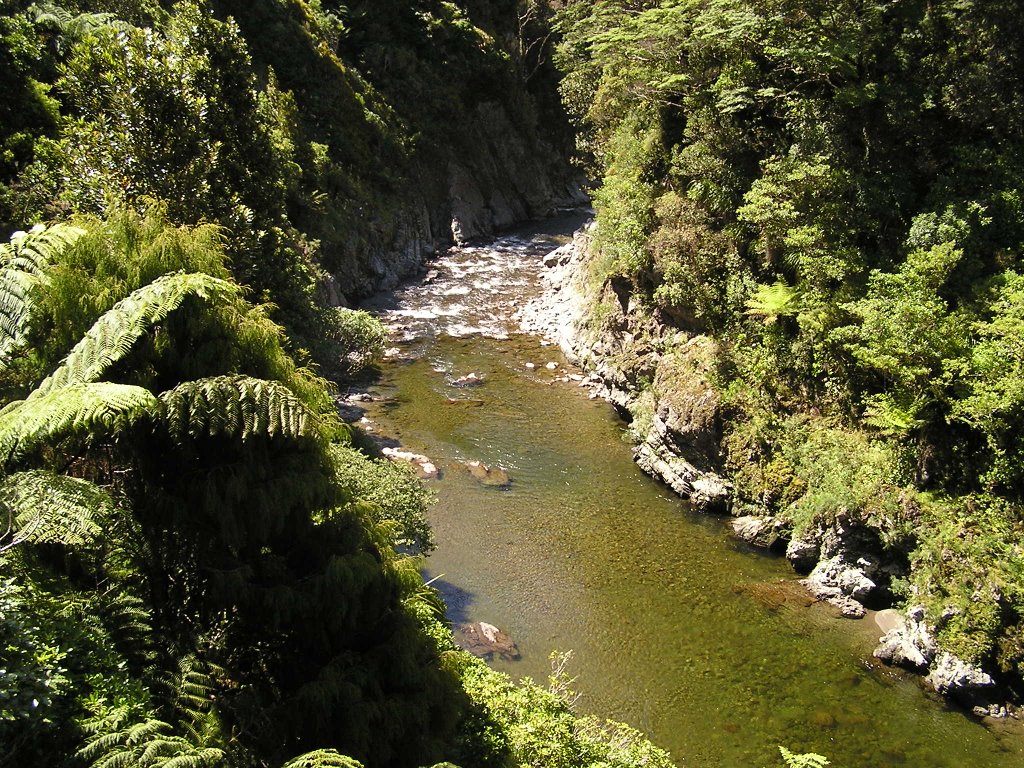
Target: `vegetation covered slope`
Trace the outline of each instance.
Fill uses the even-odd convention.
[[[712,337],[708,376],[720,400],[724,462],[735,480],[733,511],[774,516],[788,537],[810,536],[838,525],[859,528],[897,567],[886,584],[897,600],[924,605],[941,647],[993,672],[1021,696],[1024,667],[1024,478],[1021,254],[1024,243],[1024,49],[1016,3],[933,0],[818,2],[812,0],[606,0],[568,3],[560,15],[564,99],[581,128],[586,157],[601,180],[595,282],[610,280],[622,300],[660,329],[647,342],[666,360],[693,334]]]
[[[574,716],[561,679],[550,689],[512,682],[454,647],[437,593],[421,582],[419,555],[433,546],[423,512],[430,497],[409,470],[357,451],[313,360],[342,377],[373,361],[383,341],[383,328],[362,313],[330,307],[410,268],[422,249],[451,238],[450,165],[488,177],[471,187],[497,226],[500,195],[511,216],[538,212],[564,172],[551,145],[540,141],[529,80],[541,76],[537,61],[514,3],[307,3],[297,0],[204,3],[122,0],[33,4],[0,1],[0,227],[15,233],[0,244],[0,766],[169,766],[418,766],[450,760],[464,766],[669,765],[667,755],[626,727]],[[534,187],[498,184],[513,150],[525,147]]]
[[[137,206],[148,198],[160,200],[175,224],[215,223],[225,227],[232,274],[260,298],[276,303],[275,316],[296,340],[331,358],[329,342],[340,334],[324,305],[358,297],[416,268],[424,251],[452,241],[452,216],[460,215],[459,234],[469,237],[542,211],[564,193],[568,171],[558,147],[559,114],[534,98],[521,70],[530,59],[519,47],[520,32],[514,3],[475,2],[472,13],[494,28],[486,32],[457,4],[432,0],[409,3],[339,3],[278,0],[159,3],[155,0],[42,3],[2,0],[0,56],[7,99],[0,125],[0,228],[6,231],[73,212],[103,213],[114,199]]]
[[[359,766],[418,766],[446,760],[465,766],[551,765],[669,766],[668,757],[632,729],[572,714],[563,678],[550,691],[529,683],[520,686],[454,647],[438,595],[421,580],[417,553],[431,547],[423,515],[428,496],[409,469],[356,452],[323,381],[290,360],[281,331],[229,276],[214,227],[174,228],[155,207],[143,216],[123,209],[106,221],[87,217],[18,235],[0,248],[0,387],[0,486],[5,527],[0,543],[0,764],[78,766]]]

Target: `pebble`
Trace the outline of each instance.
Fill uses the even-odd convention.
[[[525,365],[526,368],[532,370],[536,368],[535,364],[531,362],[527,362]]]
[[[545,365],[546,369],[550,370],[554,370],[558,368],[558,364],[556,362],[552,361],[550,362],[549,362]]]

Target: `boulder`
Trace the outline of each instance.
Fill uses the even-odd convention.
[[[473,372],[457,378],[452,381],[450,385],[462,388],[479,386],[484,383],[484,378],[476,373]]]
[[[992,677],[979,668],[971,665],[950,653],[943,651],[938,655],[930,673],[926,679],[927,683],[940,693],[947,694],[973,689],[994,687],[994,681]]]
[[[924,620],[924,609],[920,606],[913,606],[907,610],[905,614],[893,609],[888,609],[878,612],[874,618],[883,634],[873,655],[885,663],[921,672],[925,672],[935,656],[936,646],[930,630]]]
[[[785,555],[795,570],[800,573],[809,573],[814,567],[820,556],[820,544],[812,538],[792,538],[787,545]]]
[[[779,521],[773,517],[751,516],[734,517],[731,523],[734,534],[740,539],[752,545],[764,548],[771,548],[780,540]]]
[[[502,488],[508,488],[511,484],[511,479],[508,473],[503,469],[499,467],[491,467],[479,461],[468,461],[465,465],[471,475],[481,483],[486,486]]]
[[[516,644],[509,635],[494,625],[484,622],[458,623],[453,629],[454,642],[460,648],[478,657],[491,661],[496,656],[507,661],[519,660],[521,656]]]
[[[849,618],[861,618],[866,612],[861,602],[874,590],[876,585],[866,574],[867,563],[849,563],[842,553],[820,561],[802,583],[820,600],[826,601],[840,609],[843,616]]]
[[[394,461],[403,461],[412,464],[418,475],[421,479],[433,479],[439,477],[439,472],[436,466],[429,458],[424,455],[406,451],[393,447],[384,447],[381,451],[384,456]]]

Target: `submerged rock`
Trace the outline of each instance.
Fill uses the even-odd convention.
[[[508,473],[503,469],[499,467],[491,467],[479,461],[468,461],[465,465],[470,474],[482,484],[486,486],[502,488],[508,488],[511,484],[511,479]]]
[[[452,386],[463,388],[468,387],[473,387],[482,385],[485,381],[483,377],[474,372],[470,373],[455,379],[451,382]]]
[[[458,624],[453,627],[453,636],[455,644],[460,648],[478,657],[491,661],[496,655],[503,660],[512,661],[519,660],[521,656],[516,644],[509,635],[494,625],[484,622],[475,622]]]

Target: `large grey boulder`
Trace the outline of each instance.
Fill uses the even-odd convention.
[[[808,537],[794,537],[788,542],[785,553],[787,559],[798,573],[809,573],[814,567],[820,558],[820,544],[816,539]]]
[[[773,517],[765,517],[748,515],[732,519],[731,524],[734,534],[740,539],[752,545],[764,548],[770,548],[776,545],[782,539],[780,529],[780,521]]]
[[[951,653],[943,651],[938,656],[926,680],[934,689],[940,693],[948,694],[973,689],[986,688],[994,686],[994,681],[992,677],[979,668],[969,664]]]
[[[819,562],[802,582],[818,599],[829,602],[839,608],[843,616],[849,618],[861,618],[866,612],[861,602],[868,597],[877,585],[866,573],[871,570],[871,563],[863,557],[852,563],[841,553]]]
[[[935,642],[924,620],[923,608],[916,606],[908,610],[906,617],[894,609],[881,610],[875,619],[885,631],[872,655],[885,663],[906,668],[920,672],[926,671],[935,655]]]

